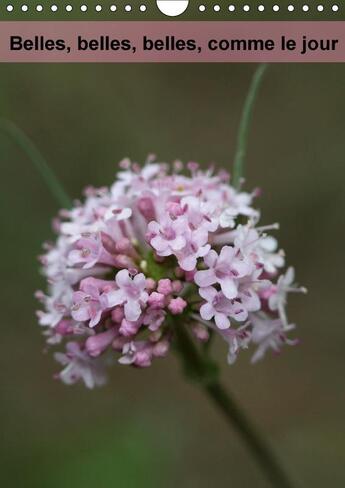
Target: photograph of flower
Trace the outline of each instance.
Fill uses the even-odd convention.
[[[0,119],[2,224],[3,364],[2,432],[3,486],[46,488],[104,486],[166,488],[173,487],[245,486],[268,487],[323,486],[330,478],[334,487],[344,486],[344,394],[342,386],[344,331],[341,315],[342,291],[337,284],[343,266],[344,150],[345,68],[341,65],[291,64],[176,65],[22,65],[6,65],[1,82],[2,108]]]

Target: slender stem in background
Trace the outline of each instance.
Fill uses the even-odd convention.
[[[58,179],[41,154],[34,144],[25,133],[12,122],[2,118],[0,120],[0,131],[2,131],[11,137],[16,144],[21,148],[31,161],[44,180],[53,195],[60,206],[64,208],[72,208],[72,202],[60,183]]]
[[[203,355],[196,346],[183,324],[179,323],[175,323],[174,331],[176,335],[177,351],[181,358],[187,376],[202,387],[223,414],[228,422],[235,428],[242,438],[251,453],[272,485],[277,488],[292,488],[293,485],[274,453],[254,427],[245,414],[242,408],[236,403],[234,399],[224,388],[219,381],[217,369],[207,356]]]
[[[268,65],[266,64],[260,64],[254,74],[251,83],[243,108],[238,132],[233,170],[232,178],[232,182],[235,188],[239,188],[242,176],[243,177],[245,156],[250,123],[251,118],[255,101],[263,76]]]

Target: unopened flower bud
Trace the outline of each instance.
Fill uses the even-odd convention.
[[[162,293],[164,295],[169,295],[173,290],[172,283],[170,279],[160,279],[158,283],[157,291],[160,293]]]
[[[156,292],[152,292],[149,297],[148,299],[148,303],[153,309],[157,309],[164,308],[165,302],[165,295],[161,293]]]
[[[86,341],[85,346],[86,350],[91,357],[96,357],[103,353],[107,347],[111,344],[117,334],[116,329],[112,328],[105,332],[96,334],[96,335],[89,337]]]
[[[187,305],[187,303],[183,298],[179,297],[178,297],[170,300],[170,302],[168,306],[168,308],[173,315],[181,314],[184,310]]]

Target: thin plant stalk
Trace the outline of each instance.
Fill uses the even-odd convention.
[[[233,167],[232,182],[233,186],[238,189],[240,186],[242,178],[244,174],[244,168],[247,144],[249,133],[250,123],[255,102],[263,77],[268,65],[264,63],[258,66],[253,76],[250,87],[245,100],[241,117],[238,133]]]
[[[218,368],[210,359],[207,354],[201,352],[196,346],[185,327],[180,323],[175,323],[174,330],[177,344],[176,351],[181,358],[186,375],[194,382],[202,388],[224,416],[227,421],[239,434],[264,474],[274,488],[293,488],[293,485],[275,454],[259,433],[245,414],[243,410],[221,384],[219,380]]]
[[[0,130],[6,134],[22,149],[38,172],[42,177],[50,191],[61,208],[72,208],[72,203],[69,197],[53,171],[48,164],[38,149],[26,134],[12,122],[2,118],[0,120]]]

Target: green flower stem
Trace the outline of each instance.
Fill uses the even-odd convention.
[[[266,64],[260,64],[254,74],[252,80],[243,108],[241,119],[238,132],[233,170],[232,179],[232,183],[235,188],[239,188],[244,172],[244,166],[246,151],[248,137],[251,118],[256,97],[265,72],[268,65]]]
[[[189,378],[200,386],[209,396],[214,403],[223,414],[228,423],[235,428],[238,433],[270,482],[274,488],[292,488],[293,485],[274,453],[254,427],[245,414],[243,410],[223,387],[220,382],[218,371],[215,365],[208,357],[203,355],[196,346],[183,324],[175,322],[174,330],[176,335],[177,351],[180,356],[183,363],[185,372]]]
[[[41,175],[58,204],[63,208],[68,209],[72,207],[72,203],[56,176],[32,141],[29,138],[26,134],[13,123],[5,119],[0,118],[0,130],[11,137],[14,142],[19,146],[28,157],[40,175]]]

